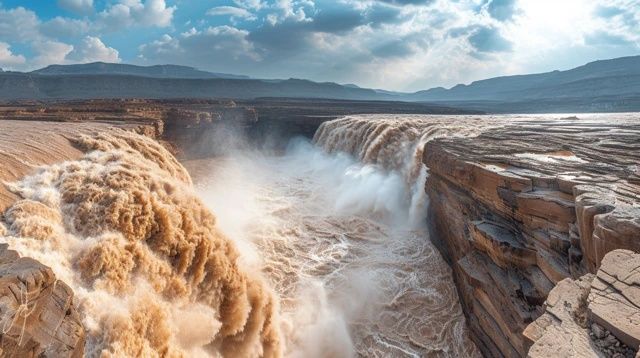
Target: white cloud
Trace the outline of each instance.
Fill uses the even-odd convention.
[[[39,29],[39,19],[33,11],[20,7],[17,8],[6,10],[0,8],[0,40],[4,40],[8,42],[22,42],[35,39],[40,36]]]
[[[168,8],[164,0],[147,0],[143,2],[142,0],[120,0],[120,3],[112,5],[98,14],[98,22],[105,28],[111,30],[120,30],[124,27],[135,26],[158,27],[166,27],[170,26],[173,18],[173,14],[176,9],[175,5]]]
[[[305,0],[276,0],[270,8],[276,11],[266,15],[266,19],[269,24],[274,25],[285,21],[304,22],[309,22],[314,20],[308,13],[313,12],[315,4],[311,1]]]
[[[41,33],[54,38],[69,38],[81,36],[89,32],[91,24],[88,20],[73,19],[60,17],[56,17],[41,24],[40,29]]]
[[[230,6],[218,6],[220,7],[215,7],[208,10],[206,14],[210,16],[229,16],[232,18],[240,18],[248,20],[254,20],[257,18],[254,14],[243,8],[236,7]]]
[[[32,48],[36,54],[29,62],[29,68],[34,68],[41,67],[53,64],[63,64],[67,63],[66,56],[73,50],[73,46],[65,43],[51,40],[43,40],[41,41],[37,41],[32,44]]]
[[[7,66],[11,68],[17,65],[23,65],[26,61],[25,57],[21,55],[16,55],[11,52],[9,44],[0,41],[0,66]]]
[[[123,4],[114,4],[114,5],[103,11],[99,13],[99,17],[98,22],[100,27],[103,27],[112,30],[116,30],[124,28],[129,26],[134,23],[133,19],[131,15],[131,9],[127,6]]]
[[[15,69],[32,69],[38,67],[55,63],[64,63],[66,55],[73,49],[73,46],[67,44],[53,39],[46,34],[41,27],[41,22],[34,12],[21,7],[7,10],[0,8],[0,41],[10,44],[25,44],[31,48],[33,55],[29,58],[19,55],[15,55],[10,52],[8,46],[2,46],[2,56],[6,62],[8,60]]]
[[[139,58],[146,63],[177,63],[217,71],[245,73],[254,77],[297,77],[323,81],[352,82],[364,86],[410,91],[436,86],[450,86],[492,76],[566,69],[597,59],[638,54],[640,47],[640,8],[637,0],[344,0],[334,2],[305,0],[234,0],[173,24],[177,3],[186,10],[183,15],[188,14],[195,1],[177,0],[106,0],[104,10],[97,12],[88,7],[98,2],[85,0],[57,0],[62,7],[87,10],[82,18],[61,17],[64,13],[44,21],[38,18],[39,7],[4,9],[0,4],[0,42],[8,44],[2,50],[2,59],[24,69],[51,63],[77,62],[83,60],[120,60],[121,54],[101,41],[107,31],[112,45],[139,46]],[[130,38],[144,38],[163,28],[167,34],[142,46],[129,40],[128,33],[133,27],[143,35]]]
[[[260,10],[268,6],[266,3],[261,0],[233,0],[236,5],[245,9],[254,10]]]
[[[120,62],[119,53],[116,49],[107,46],[97,37],[87,36],[67,55],[67,60],[80,63],[95,62]]]
[[[88,14],[92,13],[94,9],[93,6],[93,0],[57,0],[58,6],[59,6],[66,10],[74,12],[80,14]]]
[[[208,67],[215,66],[216,71],[232,71],[236,73],[238,64],[249,64],[253,66],[262,59],[253,45],[248,39],[248,31],[229,26],[208,27],[204,31],[191,30],[175,37],[165,34],[159,39],[139,47],[140,57],[145,63],[176,63],[198,67],[207,63]]]

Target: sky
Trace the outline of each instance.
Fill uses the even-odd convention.
[[[144,65],[175,64],[191,66],[208,71],[248,75],[255,78],[301,78],[324,82],[350,83],[364,87],[403,91],[415,91],[440,86],[447,87],[495,76],[565,70],[596,60],[640,54],[640,0],[274,0],[0,0],[0,69],[26,71],[54,64],[68,64],[101,61]]]

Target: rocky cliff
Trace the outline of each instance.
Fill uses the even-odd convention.
[[[393,118],[400,128],[376,119],[376,132],[354,119],[353,124],[370,136],[354,136],[347,142],[362,141],[376,150],[366,152],[382,159],[388,151],[393,158],[400,152],[398,143],[365,138],[412,134],[409,157],[419,156],[430,171],[425,188],[430,200],[431,237],[453,269],[461,303],[476,344],[486,356],[544,356],[552,351],[561,354],[635,355],[639,344],[637,258],[629,252],[640,252],[640,120],[632,114],[551,119],[547,117],[490,118],[477,116],[413,119],[414,128],[407,128],[406,117]],[[115,100],[0,107],[0,122],[0,182],[13,181],[33,172],[37,166],[80,157],[82,153],[67,138],[113,127],[124,127],[153,136],[160,135],[183,149],[192,146],[195,154],[210,154],[211,142],[200,141],[209,130],[217,132],[228,123],[255,128],[256,112],[241,103],[203,100],[182,101]],[[36,355],[50,348],[71,356],[83,342],[81,330],[69,330],[75,320],[72,307],[63,312],[73,294],[43,266],[0,247],[0,295],[0,303],[5,302],[9,310],[0,309],[0,320],[23,322],[18,331],[4,332],[0,347],[5,352],[24,354],[23,348]],[[0,185],[0,212],[17,197]],[[21,285],[36,298],[37,305],[25,304],[16,285]],[[583,345],[571,353],[558,348],[567,338]],[[297,128],[302,135],[319,124]],[[309,109],[295,115],[302,120]],[[432,139],[457,133],[458,137]],[[280,103],[273,111],[276,120]]]
[[[486,356],[525,356],[533,342],[522,334],[525,328],[544,313],[544,303],[553,287],[567,278],[577,279],[588,273],[596,273],[607,253],[615,249],[640,250],[640,121],[631,115],[621,115],[614,117],[575,117],[555,120],[542,118],[525,120],[495,128],[474,138],[445,138],[427,142],[422,160],[430,170],[426,190],[430,199],[429,217],[431,221],[432,239],[452,266],[462,304],[477,345]]]

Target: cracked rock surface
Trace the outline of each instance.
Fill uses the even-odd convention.
[[[616,250],[606,255],[591,285],[591,290],[588,297],[588,311],[590,319],[606,329],[628,346],[636,348],[640,346],[640,255],[627,250]]]
[[[601,266],[596,275],[588,274],[576,280],[568,278],[562,281],[550,292],[545,305],[545,312],[525,329],[524,335],[532,344],[527,356],[534,358],[553,357],[604,357],[631,358],[637,355],[640,344],[640,325],[637,320],[640,315],[640,308],[637,304],[640,297],[638,285],[640,262],[640,254],[625,250],[615,250],[604,256]]]
[[[6,244],[0,244],[0,357],[83,357],[85,336],[80,317],[73,302],[73,292],[70,287],[57,279],[51,269],[30,258],[20,257],[17,252],[8,249]]]

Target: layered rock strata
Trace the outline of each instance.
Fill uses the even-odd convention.
[[[116,124],[140,124],[147,136],[162,137],[178,152],[189,158],[225,154],[221,148],[236,147],[249,143],[253,147],[281,150],[285,148],[289,139],[295,136],[312,137],[321,123],[344,115],[360,113],[425,113],[479,113],[475,111],[465,111],[439,106],[416,103],[398,102],[315,99],[265,98],[246,100],[184,98],[168,99],[122,99],[67,100],[63,101],[15,101],[0,103],[0,120],[6,119],[30,121],[65,122],[96,122]],[[246,143],[219,143],[229,139],[232,133],[234,137],[246,134]]]
[[[578,278],[587,273],[595,273],[607,253],[615,249],[640,250],[640,121],[632,115],[615,115],[560,119],[532,118],[491,129],[474,138],[445,138],[427,142],[422,159],[431,173],[425,187],[431,202],[429,213],[432,230],[432,239],[451,264],[463,307],[478,347],[486,356],[525,356],[531,344],[521,332],[544,312],[543,303],[554,286],[566,278]]]

